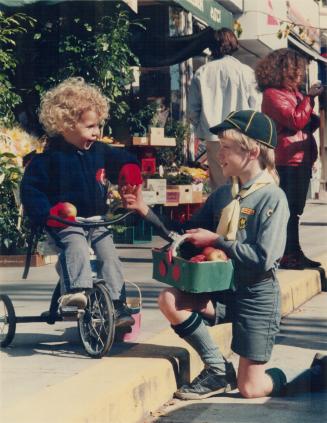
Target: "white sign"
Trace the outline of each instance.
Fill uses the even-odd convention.
[[[221,11],[218,9],[214,7],[211,7],[210,10],[210,16],[212,20],[218,23],[222,22],[221,21]]]
[[[138,11],[138,4],[137,0],[123,0],[136,14]]]

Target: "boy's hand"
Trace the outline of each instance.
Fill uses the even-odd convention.
[[[188,241],[195,245],[197,247],[202,248],[204,247],[213,245],[215,241],[219,238],[218,234],[205,229],[199,228],[195,229],[190,229],[185,232],[191,236],[188,237]]]
[[[51,208],[49,214],[51,215],[60,217],[60,218],[74,222],[76,217],[77,213],[76,207],[72,204],[67,202],[59,202]],[[51,227],[64,228],[68,226],[69,225],[53,220],[50,217],[47,221],[47,225]]]
[[[143,199],[142,192],[142,185],[133,186],[131,185],[127,185],[120,188],[120,194],[122,199],[123,205],[126,209],[135,210],[144,216],[146,215],[149,210]]]

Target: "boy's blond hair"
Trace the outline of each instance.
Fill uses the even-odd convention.
[[[67,128],[73,129],[85,111],[94,111],[98,116],[100,122],[104,122],[108,116],[109,110],[109,104],[107,98],[102,94],[97,86],[85,82],[83,78],[79,77],[73,77],[65,80],[55,87],[46,92],[42,97],[39,115],[39,119],[47,134],[51,136],[61,134]]]
[[[268,171],[274,179],[277,185],[279,185],[279,177],[275,165],[275,154],[274,149],[270,148],[265,145],[235,129],[228,129],[219,133],[220,137],[227,138],[235,141],[239,143],[242,149],[246,151],[251,151],[255,146],[259,146],[260,150],[260,153],[258,157],[259,164],[262,169],[267,169]]]

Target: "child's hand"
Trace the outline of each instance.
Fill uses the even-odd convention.
[[[146,215],[148,211],[148,207],[145,203],[143,199],[142,192],[142,185],[133,186],[129,185],[125,185],[120,188],[120,194],[122,199],[123,205],[126,209],[134,210],[138,211],[141,215]]]
[[[199,228],[195,229],[190,229],[185,232],[191,236],[187,239],[197,247],[201,248],[212,245],[219,237],[219,235],[218,234],[205,229]]]

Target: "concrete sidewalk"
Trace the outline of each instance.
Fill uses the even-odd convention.
[[[1,372],[1,408],[0,413],[1,421],[8,423],[17,422],[92,422],[131,423],[140,421],[171,398],[177,384],[194,376],[200,369],[201,363],[184,342],[174,335],[157,309],[155,300],[159,291],[163,285],[152,280],[151,275],[151,243],[118,250],[123,259],[126,277],[132,281],[140,283],[143,295],[142,332],[137,344],[116,344],[108,356],[99,361],[87,359],[77,339],[76,325],[64,322],[54,326],[39,324],[18,325],[17,334],[11,347],[1,352],[0,360]],[[56,276],[53,266],[49,265],[42,268],[33,269],[28,281],[20,281],[21,269],[13,268],[1,269],[0,290],[12,296],[17,314],[21,315],[38,313],[46,310]],[[283,294],[283,313],[287,314],[321,291],[322,272],[305,270],[307,271],[279,271],[279,277]],[[312,258],[320,258],[327,270],[326,240],[327,236],[327,205],[317,202],[307,205],[301,228],[301,234],[305,251]],[[225,353],[229,353],[230,325],[222,325],[211,330]],[[158,239],[154,244],[163,244]]]

